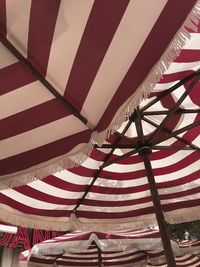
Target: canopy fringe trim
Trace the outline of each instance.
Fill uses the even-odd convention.
[[[98,223],[92,221],[88,222],[89,221],[82,222],[74,215],[70,217],[66,217],[66,221],[62,220],[58,220],[56,224],[54,219],[44,220],[39,216],[33,217],[30,215],[26,216],[26,214],[21,213],[17,214],[12,212],[12,210],[6,211],[5,205],[3,209],[1,204],[0,206],[1,210],[0,215],[0,220],[5,221],[9,223],[25,227],[36,229],[40,229],[58,231],[77,231],[75,230],[84,231],[106,231],[123,230],[130,229],[151,228],[157,224],[156,219],[151,218],[147,220],[143,221],[134,221],[131,217],[129,221],[124,221],[119,219],[117,220],[104,220],[104,222]]]
[[[174,213],[169,212],[168,214],[165,214],[166,221],[171,224],[176,224],[180,223],[193,221],[198,220],[200,220],[200,207],[198,208],[196,207],[192,208],[191,206],[190,212],[186,211],[183,211],[178,213],[175,211]]]

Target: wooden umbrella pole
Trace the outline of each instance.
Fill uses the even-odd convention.
[[[98,267],[102,267],[103,266],[102,261],[102,259],[101,250],[95,242],[94,243],[97,249],[98,255]]]
[[[149,159],[149,154],[151,153],[151,149],[147,146],[144,146],[139,149],[139,154],[142,158],[144,162],[147,177],[150,188],[153,203],[160,233],[166,259],[168,267],[176,267],[176,264],[169,236],[163,212],[158,193],[152,168],[151,163]]]

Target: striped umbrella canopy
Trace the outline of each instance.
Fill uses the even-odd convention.
[[[142,0],[95,0],[45,0],[41,1],[35,0],[0,0],[0,7],[0,119],[0,139],[0,179],[1,187],[18,185],[38,178],[42,178],[56,171],[74,166],[84,161],[89,153],[94,143],[101,144],[110,130],[116,129],[150,91],[181,50],[189,37],[189,29],[195,30],[199,17],[199,1],[193,0],[154,0],[150,1]]]
[[[89,158],[81,166],[67,170],[63,170],[45,178],[26,185],[0,191],[0,204],[1,210],[0,219],[15,224],[32,228],[66,230],[72,229],[93,230],[121,229],[123,227],[137,228],[155,224],[155,215],[143,160],[138,154],[141,149],[143,141],[145,146],[150,147],[153,152],[150,156],[152,166],[159,195],[166,220],[171,223],[177,223],[190,220],[199,219],[200,209],[199,199],[200,185],[199,180],[200,176],[199,167],[200,154],[199,149],[199,135],[200,131],[199,122],[200,101],[199,92],[200,86],[198,81],[199,77],[200,57],[200,25],[197,33],[191,32],[191,38],[184,47],[180,55],[165,73],[161,81],[157,84],[147,100],[142,102],[139,108],[135,110],[129,121],[125,122],[118,131],[103,144],[103,148],[96,147],[92,152]],[[141,116],[144,138],[138,137],[136,129],[140,123]]]
[[[72,232],[40,243],[33,246],[32,250],[27,250],[22,252],[19,257],[20,266],[79,266],[127,266],[135,266],[139,267],[146,266],[166,266],[166,263],[160,237],[159,230],[141,229],[133,231],[103,232]],[[194,251],[197,255],[199,252],[199,241],[192,241],[186,240],[179,243],[171,240],[174,251],[177,256],[175,258],[177,266],[186,266],[190,267],[195,266],[199,266],[200,258],[194,254],[187,254],[192,252],[192,247],[197,247]]]
[[[135,0],[125,1],[88,0],[86,4],[79,1],[48,1],[0,0],[0,51],[3,59],[0,66],[1,96],[1,141],[0,178],[1,188],[16,186],[52,174],[41,181],[35,181],[28,185],[6,190],[1,193],[2,219],[17,224],[42,228],[67,229],[87,227],[102,229],[128,227],[155,222],[154,209],[158,222],[165,251],[168,255],[168,265],[172,267],[176,263],[169,260],[173,258],[164,220],[190,220],[198,216],[199,204],[198,194],[199,190],[199,105],[199,30],[197,25],[200,17],[200,1]],[[76,169],[65,170],[84,161],[94,145],[96,147],[89,159]],[[141,100],[149,96],[147,100],[138,105]],[[107,141],[100,147],[107,136]],[[108,136],[117,129],[114,135]],[[122,124],[125,119],[130,119]]]
[[[160,262],[159,258],[161,253],[160,250],[155,253],[148,254],[148,249],[159,248],[162,246],[159,232],[155,230],[142,229],[137,231],[105,232],[76,232],[68,233],[63,236],[60,236],[50,240],[44,241],[34,246],[31,251],[25,251],[21,253],[19,259],[22,267],[24,262],[24,266],[39,266],[36,264],[44,264],[44,266],[53,266],[56,262],[56,266],[128,266],[133,266],[141,267],[147,264],[151,257],[156,262]]]
[[[108,137],[102,148],[96,147],[91,154],[89,159],[84,162],[80,167],[55,173],[40,181],[35,181],[30,184],[1,191],[1,218],[5,221],[30,227],[64,230],[75,229],[94,230],[120,229],[124,227],[143,227],[150,224],[155,224],[155,213],[162,235],[163,246],[166,242],[165,253],[170,251],[170,244],[165,225],[165,219],[169,222],[180,222],[199,218],[199,161],[200,157],[199,150],[199,107],[200,103],[199,94],[199,36],[200,28],[197,33],[191,32],[191,39],[187,41],[180,55],[165,73],[162,80],[156,84],[148,99],[141,104],[115,134]],[[172,259],[172,253],[167,258]],[[169,263],[170,267],[176,263]]]

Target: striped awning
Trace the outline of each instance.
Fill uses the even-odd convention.
[[[45,0],[41,1],[33,0],[0,0],[0,126],[0,177],[1,189],[5,185],[10,187],[31,181],[37,178],[42,178],[64,168],[68,168],[83,162],[89,154],[94,143],[101,144],[106,138],[108,131],[117,127],[152,90],[170,64],[180,52],[189,37],[189,29],[195,30],[199,17],[199,1],[193,0],[154,0],[150,1],[142,0],[83,0]],[[192,43],[190,59],[196,62],[195,46],[199,38]],[[194,69],[192,64],[188,67],[183,67],[186,71]],[[177,73],[176,69],[172,68],[172,72]]]

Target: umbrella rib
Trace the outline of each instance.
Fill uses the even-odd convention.
[[[143,107],[141,108],[141,112],[143,112],[147,109],[149,108],[156,103],[159,102],[159,101],[170,93],[171,93],[182,85],[195,77],[200,74],[200,69],[187,76],[177,83],[168,89],[159,94],[156,98]]]
[[[119,144],[114,148],[117,149],[132,149],[133,147],[133,145],[129,144]],[[104,144],[101,146],[95,145],[94,148],[99,148],[112,149],[113,147],[113,145],[111,144]]]
[[[91,182],[88,186],[81,198],[80,198],[78,202],[73,210],[73,212],[77,212],[76,211],[81,204],[84,199],[85,199],[87,195],[90,191],[92,187],[98,178],[98,177],[102,171],[104,167],[103,168],[103,164],[105,164],[105,162],[107,162],[113,153],[115,149],[120,141],[121,137],[118,136],[114,143],[112,148],[110,152],[106,156],[103,163],[96,172]],[[129,120],[125,127],[123,131],[122,130],[122,134],[125,134],[128,129],[130,126],[132,122],[130,121]]]
[[[66,106],[70,112],[82,122],[85,124],[88,122],[86,118],[80,114],[80,112],[66,99],[50,84],[36,68],[19,52],[0,32],[0,41],[17,59],[26,65],[26,66],[39,81],[44,85],[46,89],[50,92]]]
[[[100,167],[101,170],[106,167],[110,166],[112,164],[116,163],[121,160],[127,157],[135,154],[139,152],[137,151],[139,150],[135,149],[133,150],[132,150],[120,156],[119,156],[116,158],[108,162],[103,163]]]
[[[144,117],[145,116],[158,115],[165,115],[166,113],[166,116],[169,112],[169,110],[162,110],[160,111],[147,111],[143,112]],[[200,109],[184,109],[180,108],[176,110],[175,113],[187,114],[194,113],[200,113]]]
[[[196,150],[200,151],[200,147],[197,146],[188,141],[183,138],[178,136],[174,136],[174,138],[189,146],[195,150]],[[151,125],[155,127],[158,127],[158,125],[152,121],[148,119],[143,117],[143,120],[150,124]],[[170,134],[171,132],[170,130],[164,127],[163,129],[165,132]]]
[[[131,148],[136,148],[137,146],[137,142],[134,142],[135,139],[138,139],[136,138],[130,138],[121,133],[117,132],[114,133],[114,134],[124,140],[128,142],[132,145]]]
[[[184,132],[200,125],[200,121],[195,121],[197,122],[194,122],[182,128],[170,133],[168,136],[164,138],[152,143],[154,145],[155,145],[162,142],[167,140],[178,135],[179,134],[183,133]]]
[[[195,150],[197,149],[188,146],[188,147],[173,146],[151,146],[151,149],[154,150],[179,150],[177,151],[182,150]]]
[[[162,129],[167,121],[168,121],[171,116],[173,115],[180,105],[188,95],[194,87],[199,81],[200,76],[200,72],[194,79],[191,83],[188,88],[182,95],[176,103],[170,110],[167,115],[163,120],[159,126],[153,133],[150,138],[149,141],[153,140],[155,136],[159,134],[162,130]]]

